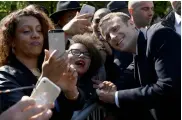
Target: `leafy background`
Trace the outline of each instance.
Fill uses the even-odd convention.
[[[11,12],[15,10],[23,8],[30,4],[38,4],[43,6],[48,10],[50,14],[54,12],[56,9],[56,7],[57,1],[0,1],[0,20],[5,16]],[[171,8],[170,3],[166,1],[154,1],[154,7],[155,5],[154,9],[155,13],[154,18],[158,16],[162,17],[166,15]],[[97,9],[101,8],[106,7],[106,6],[109,1],[79,1],[80,5],[84,4],[88,4],[96,7],[96,9]]]

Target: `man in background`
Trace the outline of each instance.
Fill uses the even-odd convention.
[[[125,13],[129,15],[127,4],[127,2],[125,1],[112,1],[107,4],[107,8],[112,12],[121,12]]]
[[[168,27],[175,31],[180,35],[181,35],[181,1],[170,1],[171,5],[173,9],[165,18],[163,18],[161,22],[157,23],[149,28],[147,34],[148,38],[149,37],[153,34],[150,34],[157,29],[163,27]]]
[[[57,4],[56,12],[51,15],[50,18],[52,19],[56,26],[56,28],[62,29],[64,26],[65,25],[76,16],[77,11],[79,11],[81,9],[80,4],[76,1],[59,1]]]
[[[154,14],[153,8],[154,8],[153,2],[151,1],[129,1],[128,6],[128,10],[131,16],[131,18],[134,22],[137,28],[145,28],[150,25]]]

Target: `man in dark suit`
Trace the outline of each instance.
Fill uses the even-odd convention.
[[[139,115],[141,119],[150,120],[148,119],[163,120],[170,120],[174,119],[176,120],[180,119],[180,111],[181,73],[181,40],[179,35],[170,28],[161,28],[157,30],[153,31],[153,35],[146,41],[142,33],[136,29],[135,25],[127,15],[123,13],[110,13],[100,20],[99,27],[102,35],[109,43],[113,48],[120,51],[124,51],[133,53],[135,57],[134,60],[135,66],[134,77],[138,82],[139,86],[135,88],[116,91],[115,86],[111,83],[106,81],[102,83],[97,91],[100,100],[109,103],[115,103],[118,107],[124,111],[127,110],[136,110],[136,112],[141,111]],[[149,110],[150,115],[146,115]]]
[[[175,31],[180,35],[181,35],[181,1],[170,1],[171,3],[171,5],[173,9],[170,13],[169,11],[169,14],[159,22],[155,24],[148,29],[149,32],[147,32],[147,37],[150,36],[148,37],[152,36],[151,31],[154,31],[152,30],[158,29],[164,27],[168,27],[174,30]]]

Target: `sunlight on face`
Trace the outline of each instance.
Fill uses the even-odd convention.
[[[69,64],[72,64],[75,68],[77,71],[79,75],[81,75],[85,74],[88,70],[91,62],[91,57],[90,59],[89,54],[86,47],[82,44],[78,43],[76,43],[74,44],[69,47],[69,51],[68,58]]]
[[[14,40],[13,45],[15,51],[15,55],[27,56],[32,57],[32,56],[37,57],[39,56],[42,51],[43,45],[43,37],[41,25],[39,21],[35,17],[31,16],[22,16],[24,17],[20,17],[20,20],[18,24],[15,32],[16,32]]]

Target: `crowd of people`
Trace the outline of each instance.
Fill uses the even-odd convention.
[[[132,119],[149,120],[179,120],[181,116],[181,21],[181,1],[170,1],[173,9],[168,15],[159,22],[153,25],[151,23],[154,13],[154,5],[152,1],[129,1],[127,5],[125,1],[113,1],[108,4],[106,8],[100,8],[93,14],[80,14],[80,4],[76,1],[58,1],[56,11],[49,18],[49,13],[43,6],[35,5],[30,5],[22,9],[12,12],[0,21],[0,108],[0,120],[45,120],[50,119],[57,120],[70,120],[76,112],[80,112],[93,103],[97,102],[104,107],[109,114],[109,119],[116,120],[128,120]],[[61,92],[54,103],[43,105],[36,105],[36,99],[29,97],[34,89],[27,89],[6,93],[1,92],[10,89],[35,85],[42,77],[46,77],[61,88]],[[65,45],[66,49],[64,55],[60,57],[56,57],[57,51],[49,52],[48,31],[52,29],[62,29],[65,33]]]

